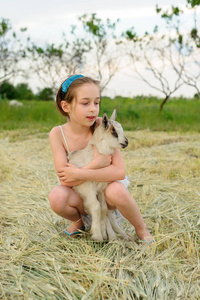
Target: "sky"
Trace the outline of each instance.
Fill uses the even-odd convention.
[[[185,6],[186,0],[173,1],[169,0],[134,0],[102,0],[98,1],[94,0],[47,0],[0,0],[0,17],[9,19],[14,30],[17,30],[24,27],[28,27],[28,33],[32,40],[38,44],[42,45],[53,42],[58,43],[62,40],[62,32],[69,33],[71,24],[79,26],[78,16],[89,13],[97,13],[97,16],[104,20],[108,18],[115,22],[119,18],[120,20],[117,26],[117,31],[121,32],[133,26],[138,33],[144,33],[147,29],[151,32],[156,24],[162,25],[160,17],[156,14],[155,9],[157,2],[161,8],[168,8],[172,5]],[[120,94],[126,96],[132,96],[140,94],[156,94],[156,92],[148,87],[145,83],[137,81],[130,77],[128,70],[121,73],[117,74],[109,85],[106,92],[109,95]],[[40,83],[36,80],[29,83],[34,89]],[[190,89],[186,89],[179,92],[187,95],[191,95]]]

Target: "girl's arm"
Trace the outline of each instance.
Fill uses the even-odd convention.
[[[52,151],[54,162],[55,168],[57,172],[62,168],[68,163],[66,151],[63,144],[61,134],[60,128],[59,127],[55,127],[50,131],[49,135],[49,139]],[[60,180],[61,184],[63,183],[62,180]]]
[[[102,168],[96,169],[90,169],[90,164],[84,167],[80,168],[77,167],[71,164],[67,164],[67,167],[66,167],[59,172],[58,171],[59,177],[59,178],[69,186],[70,182],[74,187],[74,183],[76,180],[85,181],[108,182],[117,180],[121,180],[125,178],[125,168],[123,160],[121,153],[119,149],[116,149],[113,155],[112,156],[112,164],[108,166]]]
[[[64,177],[66,178],[60,177],[59,172],[61,170],[68,169],[66,167],[68,163],[66,152],[62,140],[61,132],[59,127],[54,127],[49,134],[49,138],[52,151],[53,155],[55,168],[59,177],[61,184],[67,186],[71,187],[79,184],[85,181],[86,180],[81,179],[71,180],[70,174],[66,176]],[[96,149],[94,149],[94,159],[87,165],[82,168],[85,169],[90,169],[95,168],[93,169],[104,167],[110,165],[111,161],[111,156],[107,155],[100,155]],[[73,165],[73,168],[77,168],[77,167]],[[66,182],[68,178],[69,182]]]
[[[85,169],[81,169],[80,176],[79,178],[82,179],[91,181],[104,182],[108,182],[118,180],[123,180],[125,177],[125,168],[121,152],[118,148],[117,148],[112,156],[112,164],[103,168],[97,169],[88,169],[90,170]]]

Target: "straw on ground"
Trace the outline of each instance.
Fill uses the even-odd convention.
[[[156,239],[156,244],[149,247],[142,246],[136,237],[134,231],[128,222],[124,221],[123,226],[129,234],[134,235],[134,242],[121,241],[97,243],[91,240],[89,234],[85,233],[81,238],[73,239],[63,236],[62,231],[67,228],[68,222],[55,215],[49,207],[48,198],[48,193],[57,183],[54,167],[47,134],[38,132],[34,134],[29,131],[22,131],[5,131],[0,134],[0,203],[1,207],[0,214],[1,229],[0,238],[0,299],[162,299],[199,299],[200,287],[199,237],[200,229],[200,186],[199,182],[200,162],[200,134],[184,134],[159,132],[153,133],[148,131],[128,132],[129,142],[129,147],[123,151],[127,172],[131,182],[130,191],[137,201],[145,220]]]

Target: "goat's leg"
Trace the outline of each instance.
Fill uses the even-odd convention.
[[[96,241],[102,241],[103,237],[101,231],[100,221],[101,215],[101,209],[100,204],[96,196],[96,191],[93,183],[88,181],[85,182],[73,188],[80,196],[83,200],[83,203],[85,208],[89,215],[93,216],[92,217],[91,231],[92,239]]]
[[[108,236],[109,241],[112,240],[116,240],[117,238],[116,234],[113,229],[111,225],[110,219],[107,214],[106,219],[106,228]]]
[[[91,193],[91,190],[89,198],[87,194],[87,196],[82,196],[84,204],[84,206],[88,212],[92,217],[91,232],[91,238],[96,241],[102,241],[103,239],[100,223],[101,215],[101,209],[100,204],[96,197],[95,193]]]
[[[107,237],[106,224],[106,218],[108,210],[107,204],[105,199],[104,192],[100,191],[102,192],[98,193],[98,199],[100,203],[101,209],[101,217],[100,222],[102,235],[105,241],[106,239],[107,241],[108,235]]]
[[[130,241],[133,239],[125,233],[119,226],[117,222],[116,218],[113,213],[113,211],[109,210],[108,211],[108,217],[111,224],[112,228],[113,229],[115,233],[119,234],[119,236],[125,240]]]

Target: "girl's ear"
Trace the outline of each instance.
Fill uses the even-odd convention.
[[[70,111],[70,104],[65,101],[61,101],[61,105],[62,109],[64,112],[69,113]]]
[[[108,128],[108,118],[106,112],[103,116],[102,120],[102,124],[106,130],[107,126]]]

